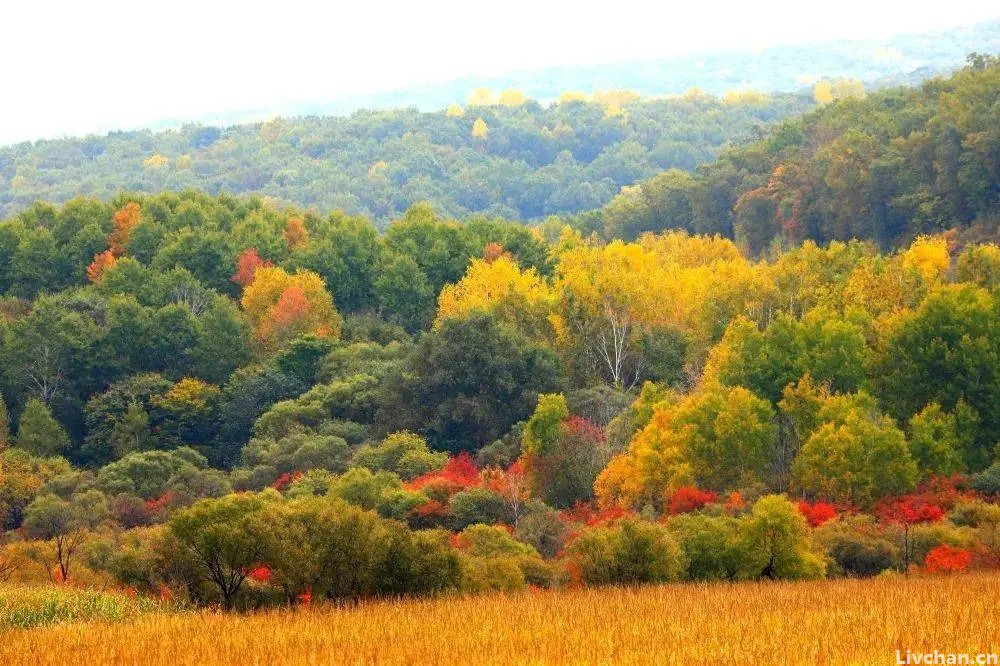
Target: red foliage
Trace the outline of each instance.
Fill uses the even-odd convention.
[[[504,249],[501,244],[494,242],[489,242],[484,247],[483,258],[486,263],[492,263],[498,259],[505,255],[510,255]]]
[[[922,497],[914,495],[908,495],[884,501],[875,506],[875,514],[884,522],[905,525],[912,525],[922,523],[938,522],[944,517],[945,511],[940,507],[928,502]]]
[[[733,514],[741,512],[747,507],[747,503],[740,492],[736,491],[732,491],[723,505],[724,510],[728,513]]]
[[[593,504],[578,501],[570,508],[559,512],[560,517],[564,522],[582,524],[588,527],[616,521],[629,516],[634,516],[635,512],[619,506],[604,508],[598,508]]]
[[[136,589],[132,586],[125,586],[122,591],[124,595],[131,598],[135,598],[137,594]]]
[[[446,523],[451,517],[451,511],[447,505],[437,500],[430,500],[411,509],[408,514],[408,521],[411,526],[415,528],[428,528],[440,526]]]
[[[237,261],[237,269],[235,273],[232,277],[232,281],[245,287],[252,283],[257,269],[263,267],[273,267],[273,263],[260,257],[256,248],[250,248],[243,251],[240,255]]]
[[[462,452],[457,456],[450,458],[447,464],[440,470],[429,472],[416,478],[406,486],[411,490],[420,490],[429,485],[444,482],[457,488],[456,492],[460,490],[478,486],[480,482],[480,472],[469,452]]]
[[[924,562],[925,570],[929,573],[955,573],[967,570],[971,561],[971,553],[967,550],[955,548],[946,544],[942,544],[928,552]]]
[[[283,492],[293,483],[303,477],[303,473],[299,471],[293,472],[284,472],[269,486],[279,491]]]
[[[695,487],[689,486],[684,486],[677,489],[670,497],[668,505],[668,512],[673,515],[694,511],[702,508],[707,504],[716,502],[718,498],[717,492],[701,490]]]
[[[950,476],[934,476],[919,486],[913,495],[923,502],[937,506],[947,512],[954,508],[955,504],[962,500],[974,499],[977,495],[968,487],[968,479],[964,475],[957,474]]]
[[[274,308],[271,318],[272,325],[279,330],[286,330],[305,318],[309,314],[310,304],[302,288],[295,286],[289,286],[282,293]]]
[[[272,575],[271,569],[266,565],[261,564],[250,570],[247,575],[252,580],[258,583],[265,584],[270,582]]]
[[[297,595],[296,599],[299,604],[306,605],[310,605],[312,598],[312,589],[309,585],[301,594]]]
[[[172,598],[172,593],[170,589],[166,584],[160,583],[158,590],[158,595],[160,600],[164,602],[169,602]]]
[[[574,415],[571,415],[563,422],[563,426],[565,434],[570,437],[574,437],[583,438],[589,441],[598,442],[604,441],[605,437],[604,431],[598,426],[588,419]]]
[[[798,510],[804,516],[811,527],[816,527],[824,523],[837,517],[837,508],[832,504],[825,502],[816,502],[811,504],[805,501],[798,502]]]
[[[162,517],[163,514],[170,509],[175,507],[182,503],[182,498],[172,491],[166,490],[160,497],[147,501],[146,504],[151,514]]]

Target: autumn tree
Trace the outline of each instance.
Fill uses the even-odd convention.
[[[138,203],[131,201],[113,214],[113,229],[108,237],[109,250],[115,258],[125,254],[126,246],[129,241],[134,230],[141,221],[141,209]]]
[[[341,318],[334,306],[332,298],[321,278],[311,271],[298,271],[292,275],[278,267],[261,267],[256,270],[253,282],[245,288],[241,304],[254,329],[257,338],[265,348],[276,348],[298,335],[309,333],[321,336],[338,337],[341,326]]]
[[[94,259],[87,268],[87,278],[92,283],[96,283],[100,282],[105,272],[115,264],[116,258],[110,249],[94,255]]]
[[[273,267],[273,263],[260,257],[256,248],[248,248],[241,253],[237,260],[237,268],[236,272],[231,280],[245,288],[253,282],[257,269],[262,267],[267,268]]]
[[[293,217],[286,220],[283,235],[288,248],[291,250],[296,250],[305,246],[309,240],[309,235],[302,219],[297,217]]]

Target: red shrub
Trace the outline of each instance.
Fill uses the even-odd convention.
[[[586,526],[593,526],[618,520],[636,514],[632,511],[618,506],[600,509],[593,504],[577,501],[572,508],[560,511],[559,515],[564,522],[582,524]]]
[[[967,570],[971,561],[971,553],[967,550],[955,548],[943,543],[927,553],[924,563],[925,569],[928,573],[955,573]]]
[[[677,489],[670,497],[668,505],[668,513],[672,515],[691,512],[702,508],[707,504],[716,502],[718,498],[717,492],[701,490],[692,486],[684,486]]]
[[[294,472],[284,472],[269,486],[283,493],[291,484],[303,477],[303,473],[299,471]]]
[[[816,527],[824,523],[837,517],[837,508],[832,504],[825,502],[816,502],[811,504],[805,501],[798,502],[798,510],[804,516],[811,527]]]

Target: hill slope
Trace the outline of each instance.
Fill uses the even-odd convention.
[[[109,199],[122,189],[150,192],[191,188],[209,192],[256,193],[306,206],[364,214],[383,224],[418,201],[428,201],[444,214],[460,217],[479,212],[523,220],[602,206],[623,186],[667,168],[689,169],[716,156],[727,144],[750,139],[763,126],[805,111],[813,104],[811,94],[739,95],[723,99],[697,94],[671,99],[639,101],[631,94],[605,94],[593,102],[567,102],[546,107],[518,98],[508,103],[424,114],[415,110],[360,111],[348,117],[306,117],[225,128],[187,126],[178,131],[113,133],[107,136],[26,143],[0,149],[0,218],[19,211],[38,199],[62,202],[80,194]],[[486,124],[473,137],[478,118]]]

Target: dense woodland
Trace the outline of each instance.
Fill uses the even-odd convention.
[[[189,601],[243,607],[334,598],[606,583],[873,575],[888,570],[946,572],[1000,564],[1000,247],[981,239],[996,222],[998,65],[979,59],[953,78],[831,104],[688,176],[671,171],[654,181],[694,188],[689,203],[722,172],[734,175],[717,218],[680,215],[674,206],[611,216],[631,190],[591,217],[603,224],[524,225],[484,216],[455,222],[417,204],[381,232],[365,217],[276,206],[259,198],[184,192],[35,204],[0,225],[0,519],[5,530],[0,575],[107,582]],[[891,193],[871,187],[875,162],[892,170]],[[916,208],[894,208],[912,196],[923,197]]]
[[[417,202],[428,202],[445,215],[464,218],[476,212],[524,220],[600,207],[624,186],[668,168],[689,169],[716,156],[728,143],[752,140],[769,123],[803,112],[813,104],[812,93],[767,95],[736,93],[720,99],[696,92],[670,99],[640,99],[636,93],[621,91],[565,96],[562,102],[544,107],[512,89],[499,94],[482,91],[468,105],[426,114],[413,109],[356,112],[348,117],[278,118],[262,123],[224,128],[189,125],[173,132],[115,132],[106,136],[35,142],[0,148],[0,216],[16,212],[38,199],[62,202],[80,194],[109,199],[122,190],[146,192],[192,188],[211,193],[254,193],[325,211],[336,209],[369,216],[381,227]]]
[[[916,88],[894,88],[867,95],[846,87],[834,101],[838,89],[816,90],[817,99],[828,102],[814,112],[776,125],[765,140],[726,151],[719,160],[699,167],[694,175],[672,170],[625,189],[600,211],[584,213],[572,221],[575,227],[607,238],[634,238],[644,232],[678,229],[733,238],[754,255],[777,243],[788,247],[808,238],[819,243],[856,238],[873,239],[883,248],[896,247],[921,234],[938,233],[975,222],[994,224],[1000,207],[1000,116],[997,105],[1000,70],[995,56],[971,55],[968,67],[947,79],[933,79]]]

